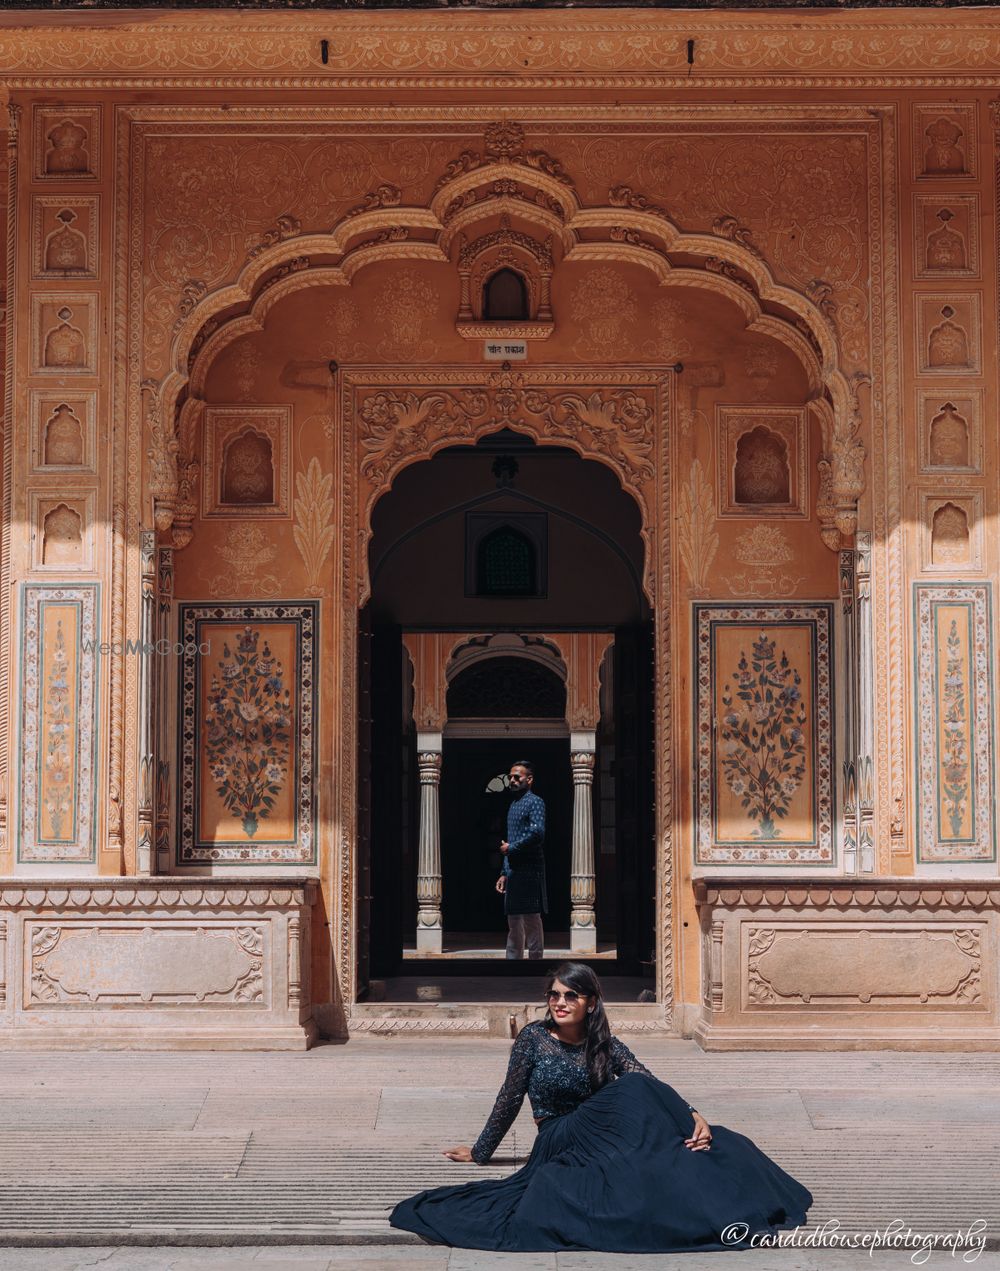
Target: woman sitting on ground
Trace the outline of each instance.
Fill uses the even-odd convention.
[[[487,1163],[514,1121],[527,1093],[539,1132],[526,1166],[506,1178],[429,1189],[398,1203],[390,1218],[391,1224],[443,1245],[501,1251],[554,1251],[580,1249],[639,1253],[750,1247],[751,1236],[801,1224],[813,1200],[810,1192],[765,1155],[751,1140],[722,1126],[712,1127],[668,1085],[656,1079],[610,1031],[597,975],[585,964],[566,962],[546,980],[547,1016],[523,1029],[513,1045],[507,1075],[489,1119],[475,1144],[445,1150],[451,1161]]]

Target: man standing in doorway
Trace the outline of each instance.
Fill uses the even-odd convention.
[[[521,959],[527,944],[528,959],[541,959],[544,955],[544,939],[541,913],[547,912],[544,854],[545,820],[545,803],[532,789],[534,770],[528,761],[519,761],[510,766],[509,787],[514,796],[507,815],[507,838],[499,847],[504,856],[503,871],[496,884],[496,890],[504,896],[509,931],[506,949],[506,959]]]

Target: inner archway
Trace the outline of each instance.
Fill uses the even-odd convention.
[[[536,765],[536,790],[547,802],[547,872],[546,963],[567,955],[599,958],[603,976],[628,1001],[650,987],[654,943],[655,843],[651,816],[641,828],[628,820],[636,806],[653,807],[653,756],[650,730],[643,737],[633,684],[619,706],[614,691],[615,650],[647,649],[642,696],[651,717],[653,688],[651,607],[644,591],[645,556],[640,509],[607,465],[556,445],[539,445],[517,430],[497,429],[472,445],[447,446],[428,461],[405,468],[374,508],[368,562],[372,594],[361,615],[363,666],[370,665],[371,743],[362,735],[359,757],[360,805],[371,809],[370,828],[358,844],[371,863],[370,965],[359,948],[359,966],[392,1000],[412,1000],[418,983],[444,1000],[475,1000],[499,991],[503,976],[539,975],[539,963],[505,959],[506,921],[496,887],[509,799],[503,779],[512,762],[526,757]],[[482,588],[476,553],[499,530],[530,543],[539,586],[518,591]],[[438,864],[430,869],[426,829],[428,791],[437,802]],[[574,803],[583,796],[590,820],[589,848],[574,829]],[[589,849],[591,901],[583,904],[577,870]],[[440,931],[423,926],[426,915],[439,916]],[[615,761],[618,748],[626,755],[624,771]]]

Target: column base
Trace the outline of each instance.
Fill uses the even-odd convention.
[[[427,927],[418,925],[416,933],[416,949],[418,953],[437,954],[443,953],[443,928],[439,926]]]
[[[589,925],[575,926],[571,927],[570,936],[570,948],[573,953],[586,954],[597,954],[597,932],[596,925],[588,924]]]

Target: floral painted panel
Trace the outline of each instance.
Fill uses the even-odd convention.
[[[704,865],[834,865],[833,766],[832,606],[825,604],[730,606],[695,605],[697,659],[696,704],[696,863]]]
[[[917,768],[918,862],[992,862],[996,857],[994,795],[994,742],[991,591],[988,583],[943,585],[915,584],[918,764]]]
[[[181,605],[179,626],[182,632],[179,845],[178,863],[315,864],[315,734],[317,601],[243,605]]]
[[[18,861],[25,863],[89,863],[95,861],[97,822],[95,793],[98,725],[99,590],[96,583],[61,586],[26,584],[22,591],[20,640],[23,660],[19,712],[19,804]]]

